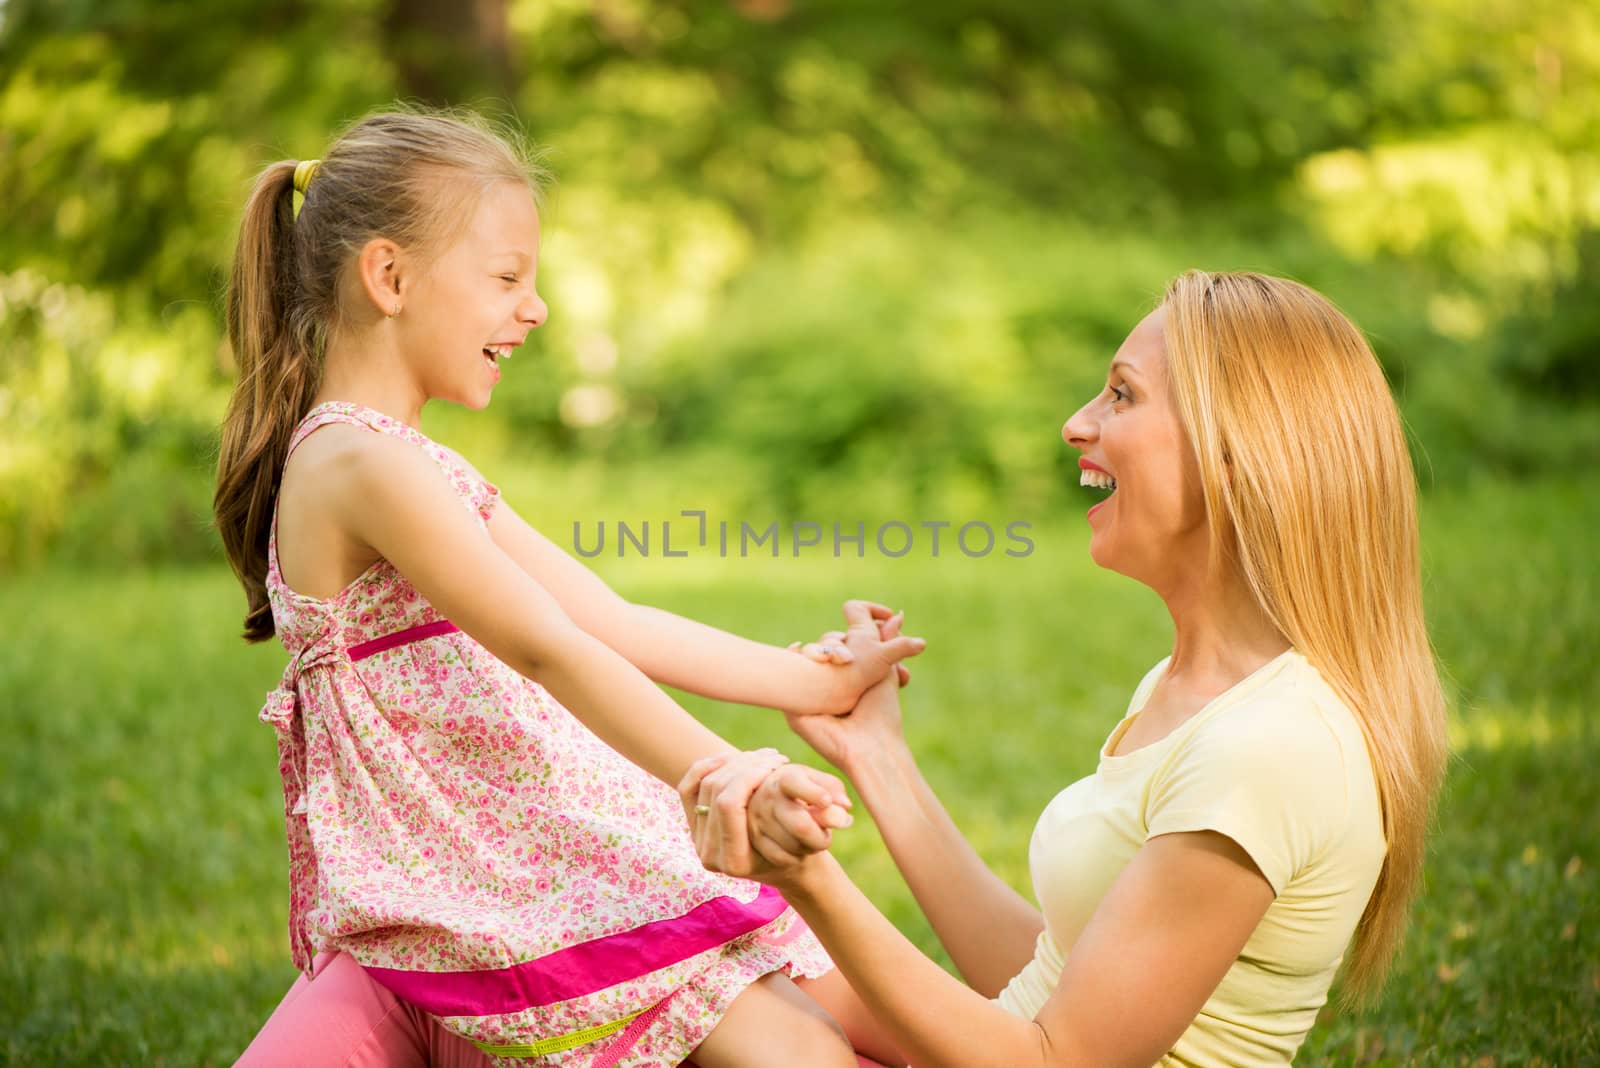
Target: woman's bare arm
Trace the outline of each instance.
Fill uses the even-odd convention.
[[[964,979],[973,989],[987,997],[995,997],[1032,957],[1044,923],[1038,910],[989,868],[947,813],[902,740],[899,746],[884,748],[856,766],[849,776],[872,816],[893,859],[927,919]]]
[[[1030,960],[1044,923],[1037,909],[995,874],[970,845],[923,776],[905,740],[902,729],[898,688],[881,684],[869,689],[848,717],[789,717],[790,726],[850,779],[863,799],[906,883],[961,974],[975,990],[992,997]]]
[[[757,807],[747,811],[714,787],[741,788],[750,784],[737,765],[753,759],[742,755],[720,763],[709,797],[696,778],[704,767],[693,769],[680,788],[686,805],[705,803],[709,810],[695,837],[703,860],[716,870],[760,878],[779,887],[816,933],[851,986],[917,1068],[1097,1068],[1151,1065],[1175,1044],[1236,959],[1274,898],[1271,886],[1239,845],[1213,831],[1164,835],[1149,840],[1112,885],[1070,952],[1056,989],[1032,1022],[1017,1018],[980,993],[961,984],[920,953],[865,899],[828,852],[788,858],[750,847],[757,824],[774,822],[781,814],[759,807],[777,793],[756,788]]]

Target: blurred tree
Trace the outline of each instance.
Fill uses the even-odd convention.
[[[173,514],[204,515],[208,442],[228,380],[217,304],[249,178],[271,159],[318,156],[339,126],[399,96],[512,111],[552,148],[561,185],[549,204],[544,284],[555,314],[537,344],[545,359],[518,363],[496,397],[497,424],[550,451],[655,461],[691,450],[712,452],[790,502],[873,469],[925,493],[956,483],[1043,496],[1060,454],[1050,425],[1167,274],[1191,264],[1256,266],[1324,283],[1372,329],[1415,425],[1448,456],[1483,453],[1485,428],[1517,424],[1520,383],[1563,395],[1519,462],[1576,455],[1566,427],[1591,411],[1594,256],[1574,243],[1600,226],[1600,8],[1561,0],[1124,0],[1111,6],[929,0],[913,12],[886,0],[468,0],[215,0],[204,9],[152,0],[3,0],[0,24],[0,565],[38,554],[70,526],[69,501],[110,500],[100,515],[151,504],[117,554],[208,551]],[[1473,418],[1473,404],[1489,395],[1508,406],[1494,420]]]
[[[1512,379],[1544,400],[1549,398],[1578,399],[1594,404],[1600,401],[1600,229],[1586,231],[1577,242],[1577,265],[1571,276],[1552,287],[1550,293],[1504,323],[1496,340],[1500,361]]]
[[[384,45],[398,67],[399,82],[409,97],[440,106],[478,103],[485,94],[504,102],[511,97],[515,84],[507,33],[506,0],[470,0],[454,3],[439,3],[434,0],[393,0],[383,18]]]
[[[813,3],[711,6],[680,0],[653,3],[553,4],[525,0],[511,15],[530,63],[526,110],[541,130],[564,131],[603,109],[651,148],[645,164],[622,144],[604,175],[635,187],[690,174],[760,230],[805,224],[814,211],[842,204],[905,205],[946,212],[977,197],[1015,196],[1054,212],[1139,217],[1263,189],[1311,152],[1359,140],[1368,120],[1351,90],[1374,49],[1366,0],[1240,1],[1221,6],[1196,0],[1129,0],[1113,5],[929,3],[908,19],[903,6],[878,0],[817,0]]]

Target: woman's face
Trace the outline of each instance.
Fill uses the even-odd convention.
[[[1084,484],[1104,483],[1112,487],[1109,495],[1090,509],[1087,518],[1093,531],[1089,551],[1097,564],[1129,576],[1161,592],[1203,575],[1208,560],[1208,534],[1198,468],[1169,392],[1163,331],[1164,311],[1158,308],[1135,327],[1113,357],[1105,388],[1066,421],[1062,438],[1082,454],[1079,463]]]

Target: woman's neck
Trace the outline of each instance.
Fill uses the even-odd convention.
[[[1234,573],[1223,578],[1206,581],[1164,598],[1174,624],[1174,647],[1166,674],[1169,679],[1189,679],[1204,688],[1231,686],[1290,648],[1290,642],[1262,609],[1241,575]]]

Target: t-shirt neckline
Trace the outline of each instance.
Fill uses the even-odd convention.
[[[1297,651],[1291,646],[1209,701],[1190,717],[1159,738],[1127,753],[1113,755],[1111,751],[1148,704],[1149,691],[1137,709],[1130,710],[1116,726],[1101,747],[1099,758],[1103,766],[1126,766],[1149,754],[1166,750],[1178,738],[1185,735],[1219,710],[1262,684],[1275,674]],[[1149,688],[1151,693],[1165,675],[1170,662],[1170,655],[1161,665],[1161,673]]]

